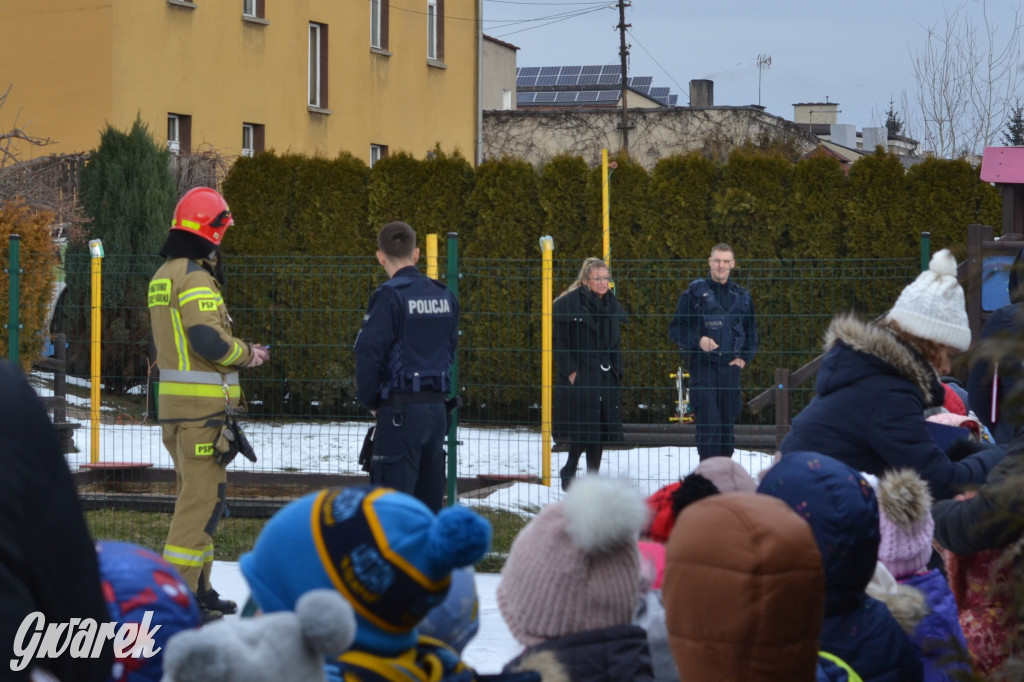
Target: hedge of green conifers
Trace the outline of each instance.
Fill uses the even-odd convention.
[[[271,152],[237,160],[222,187],[237,222],[224,247],[229,262],[255,270],[229,280],[228,301],[242,330],[255,339],[275,342],[274,361],[256,392],[269,413],[305,411],[310,404],[326,415],[354,410],[352,345],[370,291],[385,277],[373,258],[376,230],[391,219],[408,221],[420,234],[441,234],[441,275],[445,274],[445,233],[458,232],[463,275],[459,283],[463,313],[460,379],[466,389],[467,413],[486,418],[498,404],[527,415],[536,403],[539,366],[539,236],[550,235],[555,239],[556,293],[569,284],[584,256],[602,255],[601,172],[579,158],[559,157],[538,168],[517,159],[490,161],[474,169],[462,156],[437,149],[424,160],[397,153],[370,167],[347,153],[331,160]],[[662,159],[651,172],[620,157],[611,175],[611,258],[620,294],[634,315],[623,342],[630,357],[626,404],[650,406],[665,397],[661,390],[677,360],[664,332],[677,297],[690,278],[701,275],[711,246],[721,241],[732,244],[741,266],[736,276],[750,288],[763,318],[763,352],[754,369],[752,385],[769,385],[774,366],[798,367],[817,351],[824,322],[838,308],[855,308],[866,314],[883,313],[915,267],[922,231],[930,232],[933,250],[949,246],[962,258],[968,223],[1000,224],[998,190],[979,179],[977,168],[962,160],[929,159],[905,171],[898,157],[879,153],[857,162],[846,172],[835,159],[818,156],[794,161],[780,152],[741,148],[722,163],[695,154]]]

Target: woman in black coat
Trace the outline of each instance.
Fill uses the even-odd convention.
[[[588,472],[598,472],[605,443],[623,440],[619,389],[622,372],[620,323],[626,319],[625,310],[610,289],[610,274],[607,265],[598,258],[586,258],[576,280],[553,304],[555,358],[558,366],[553,430],[555,441],[569,443],[569,458],[560,472],[562,489],[566,489],[575,476],[581,455],[586,452]]]

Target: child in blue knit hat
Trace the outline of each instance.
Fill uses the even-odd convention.
[[[156,653],[151,657],[132,655],[134,649],[123,656],[115,659],[110,676],[110,682],[158,682],[162,679],[164,652],[168,640],[177,633],[197,628],[200,624],[200,614],[189,587],[175,568],[149,549],[130,543],[107,541],[96,542],[97,556],[103,594],[107,602],[110,620],[119,624],[150,622],[147,630],[153,637],[154,642],[148,646]]]
[[[491,529],[486,519],[463,507],[447,507],[436,515],[415,497],[387,488],[368,486],[327,489],[296,500],[279,511],[264,527],[252,551],[240,557],[240,567],[250,586],[252,598],[263,612],[292,611],[299,597],[316,588],[335,588],[349,601],[355,611],[357,630],[352,649],[327,663],[328,678],[341,680],[475,680],[477,675],[461,661],[455,650],[436,640],[420,636],[417,626],[430,610],[446,599],[454,569],[475,564],[489,549]]]

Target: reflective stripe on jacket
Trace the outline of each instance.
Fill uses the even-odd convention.
[[[232,336],[231,321],[216,279],[198,262],[184,257],[166,260],[150,281],[148,302],[160,376],[158,395],[158,417],[160,421],[203,421],[212,417],[221,417],[225,411],[225,391],[236,408],[242,400],[237,369],[249,363],[252,358],[251,344]]]

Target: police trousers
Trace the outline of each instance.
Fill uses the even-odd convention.
[[[163,558],[176,567],[193,591],[210,588],[210,575],[214,558],[213,536],[224,511],[226,491],[226,469],[215,461],[213,445],[220,434],[221,426],[200,426],[166,423],[162,425],[164,445],[173,460],[177,482],[177,496],[172,519],[163,552]]]
[[[435,512],[441,511],[445,487],[445,453],[443,446],[447,428],[447,412],[443,402],[423,403],[404,403],[397,414],[394,405],[385,404],[378,407],[373,456],[371,462],[371,482],[411,494]]]
[[[742,409],[742,398],[740,384],[741,370],[738,366],[712,362],[701,357],[694,361],[690,371],[690,397],[695,419],[697,448],[700,461],[715,456],[731,456],[734,451],[734,424]]]

